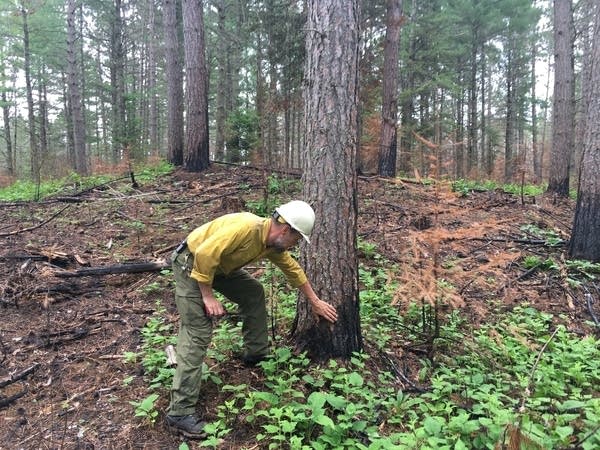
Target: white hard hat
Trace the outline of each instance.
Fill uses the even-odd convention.
[[[288,224],[302,235],[307,242],[310,243],[309,235],[310,235],[313,229],[315,221],[315,213],[311,206],[306,202],[297,200],[293,200],[278,207],[275,211]]]

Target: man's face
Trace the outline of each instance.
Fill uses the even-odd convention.
[[[288,225],[280,235],[276,237],[274,241],[272,246],[279,252],[283,252],[292,248],[297,245],[301,238],[302,240],[302,235]]]

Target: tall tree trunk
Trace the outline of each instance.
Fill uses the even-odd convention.
[[[477,77],[478,70],[477,61],[477,54],[479,34],[477,27],[475,25],[472,34],[470,65],[470,77],[468,91],[468,115],[467,146],[466,171],[469,176],[472,174],[472,170],[477,167],[478,163],[477,152]]]
[[[402,13],[402,0],[388,0],[386,18],[386,34],[384,48],[384,65],[382,95],[382,127],[380,139],[378,172],[380,176],[392,177],[396,176],[397,143],[398,83],[398,67],[400,32]]]
[[[23,32],[24,71],[25,76],[26,92],[28,109],[29,135],[30,159],[30,171],[32,178],[37,185],[40,181],[41,158],[40,158],[36,130],[36,124],[34,107],[33,92],[31,80],[31,56],[28,17],[29,12],[22,6],[21,9]]]
[[[572,8],[572,0],[554,0],[554,65],[555,69],[554,88],[552,146],[551,152],[549,182],[547,192],[566,197],[569,193],[569,177],[570,163],[574,142],[574,30]]]
[[[75,162],[74,170],[81,175],[88,175],[86,148],[85,143],[85,128],[83,107],[81,97],[79,76],[81,72],[78,67],[77,54],[77,32],[76,24],[77,0],[67,0],[67,38],[68,94],[70,102],[70,108],[71,112]]]
[[[228,47],[226,44],[227,40],[225,28],[226,16],[226,4],[225,0],[219,0],[214,2],[217,12],[217,53],[216,57],[217,69],[216,110],[215,117],[215,159],[223,162],[225,153],[226,108],[227,74]]]
[[[258,147],[255,151],[254,156],[254,162],[265,165],[266,159],[266,137],[264,131],[265,126],[264,122],[266,115],[266,91],[263,70],[263,40],[260,29],[258,30],[256,40],[256,94],[255,98],[256,106],[256,110],[259,122],[258,127]]]
[[[415,127],[414,116],[414,96],[415,74],[413,70],[407,70],[405,74],[401,78],[401,91],[405,91],[401,102],[400,109],[401,113],[400,152],[397,169],[401,172],[406,173],[410,173],[412,166],[412,156],[414,143],[413,132]],[[415,57],[417,44],[413,26],[412,26],[407,40],[408,50],[408,55],[405,67],[411,67]],[[416,0],[411,0],[410,11],[409,17],[413,16],[417,6]]]
[[[534,183],[539,183],[541,180],[541,163],[539,155],[538,142],[537,115],[536,84],[536,69],[537,47],[538,43],[534,40],[532,44],[531,59],[531,123],[532,154],[533,174]]]
[[[48,126],[49,122],[48,117],[48,105],[47,96],[46,75],[43,63],[38,75],[38,93],[39,127],[39,139],[40,157],[42,161],[46,160],[48,153]]]
[[[486,163],[486,174],[491,175],[493,171],[495,162],[495,154],[492,139],[488,136],[486,147],[486,156],[487,154]],[[491,120],[492,114],[492,109],[491,92],[489,93],[490,101],[487,102],[487,115]],[[487,85],[490,86],[492,85],[492,70],[488,69],[486,76],[488,77],[488,81]]]
[[[177,13],[177,0],[163,0],[163,13],[166,67],[167,97],[167,160],[174,165],[179,166],[183,165],[184,141],[184,121],[183,117],[184,109],[183,78],[181,51],[179,39]]]
[[[456,114],[456,127],[455,160],[455,178],[460,179],[465,177],[464,164],[464,95],[464,90],[461,90],[461,92],[457,99]]]
[[[481,46],[480,61],[480,80],[481,86],[480,119],[480,152],[482,164],[481,164],[484,173],[488,173],[487,162],[487,148],[486,144],[488,139],[486,135],[487,130],[486,127],[486,117],[485,112],[487,95],[486,74],[487,68],[485,50],[485,46],[482,42]]]
[[[76,167],[76,163],[75,148],[73,140],[73,117],[68,90],[68,79],[66,73],[61,73],[61,85],[63,89],[62,93],[64,114],[66,124],[66,142],[65,148],[69,165],[72,168]]]
[[[208,74],[205,56],[205,48],[203,14],[203,0],[183,0],[183,16],[186,82],[186,119],[184,166],[188,171],[197,172],[209,168],[209,140],[208,117]]]
[[[112,136],[113,162],[116,163],[124,156],[127,145],[126,131],[127,131],[125,104],[124,58],[123,39],[123,24],[121,6],[121,0],[114,0],[113,17],[111,35],[111,59],[110,63],[111,83],[112,105]]]
[[[357,205],[358,101],[359,16],[358,0],[308,0],[305,77],[305,137],[303,167],[304,197],[315,209],[318,219],[313,234],[311,248],[302,248],[301,259],[318,295],[338,308],[338,321],[333,325],[316,321],[306,300],[299,302],[293,333],[298,348],[307,350],[312,357],[319,359],[334,357],[348,358],[362,347],[359,312],[358,269],[356,250]]]
[[[591,45],[591,55],[589,59],[589,72],[590,76],[588,89],[584,93],[587,98],[587,110],[585,119],[586,127],[584,141],[584,148],[580,174],[577,202],[569,248],[569,255],[573,258],[584,259],[600,263],[600,184],[598,180],[600,176],[600,134],[598,127],[600,120],[600,8],[597,1],[591,5],[595,18],[594,33]]]
[[[150,153],[155,156],[158,156],[160,143],[159,142],[159,113],[158,96],[156,84],[157,78],[157,42],[158,38],[156,30],[156,14],[154,1],[150,0],[146,4],[148,11],[149,36],[148,47],[148,57],[147,80],[149,103],[149,116],[148,121]]]
[[[574,148],[573,157],[574,165],[573,176],[577,181],[580,177],[581,162],[583,152],[586,128],[587,128],[586,117],[589,97],[586,94],[589,89],[591,77],[591,66],[590,59],[592,54],[591,50],[594,18],[590,13],[581,19],[579,38],[582,54],[582,69],[578,75],[580,80],[579,83],[581,95],[580,100],[576,102],[576,120],[574,136]],[[594,0],[583,3],[586,4],[592,4]]]
[[[515,130],[515,111],[516,107],[515,102],[515,58],[514,53],[513,40],[509,38],[507,53],[506,74],[506,120],[505,127],[504,180],[507,184],[513,181],[515,161],[514,154]]]
[[[10,104],[7,97],[7,90],[3,87],[0,91],[0,100],[2,104],[3,117],[4,127],[3,126],[4,134],[4,138],[6,145],[6,152],[5,157],[6,171],[7,175],[11,177],[15,175],[14,158],[13,153],[14,153],[11,136],[10,115]],[[5,78],[4,65],[0,65],[1,70],[0,77],[3,81]]]

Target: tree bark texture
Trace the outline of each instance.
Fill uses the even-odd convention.
[[[163,0],[163,17],[166,65],[167,93],[167,160],[174,165],[179,166],[183,165],[184,141],[184,122],[183,118],[184,106],[183,81],[183,75],[181,51],[178,33],[177,18],[177,0]]]
[[[402,20],[402,0],[388,0],[387,7],[387,16],[386,35],[384,47],[384,67],[382,91],[382,127],[380,140],[378,174],[382,176],[392,177],[396,176],[397,141],[398,87],[398,76],[399,70],[398,66],[401,20]]]
[[[554,0],[554,85],[552,141],[548,192],[566,197],[569,193],[569,177],[570,161],[573,150],[574,140],[574,33],[572,5],[572,0]]]
[[[356,250],[357,204],[358,102],[359,9],[358,0],[309,0],[308,5],[305,75],[305,136],[303,166],[304,197],[315,209],[317,220],[309,246],[302,248],[301,261],[317,293],[322,300],[329,302],[337,308],[338,320],[334,326],[322,320],[316,322],[307,301],[299,301],[293,333],[298,348],[305,350],[314,358],[321,360],[333,357],[350,357],[352,353],[362,348],[359,313],[358,268]]]
[[[70,109],[72,120],[72,128],[74,148],[75,165],[74,169],[78,174],[85,175],[88,173],[85,140],[85,130],[84,115],[79,78],[80,71],[78,67],[77,56],[77,31],[76,24],[77,0],[68,0],[67,5],[67,63],[68,93],[71,105]]]
[[[594,262],[600,262],[600,182],[600,130],[597,126],[600,122],[600,10],[596,1],[595,8],[595,15],[594,36],[592,40],[589,74],[589,89],[585,92],[587,103],[586,126],[577,202],[569,250],[571,258],[585,259]]]
[[[208,99],[208,74],[205,53],[205,45],[203,15],[203,0],[183,0],[182,4],[184,35],[185,63],[186,73],[186,119],[184,165],[186,170],[194,172],[201,171],[209,167]]]

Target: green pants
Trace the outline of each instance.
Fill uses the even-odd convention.
[[[187,249],[178,255],[174,253],[171,259],[176,284],[175,299],[180,318],[180,325],[177,343],[177,365],[171,392],[171,401],[167,414],[175,416],[187,415],[195,413],[195,406],[198,400],[202,371],[202,364],[213,332],[213,321],[205,315],[202,297],[197,281],[190,277],[194,257]],[[239,312],[243,321],[242,329],[245,355],[265,355],[268,351],[268,341],[267,318],[264,289],[260,283],[244,270],[237,270],[228,275],[216,275],[213,282],[213,289],[219,292],[232,301],[239,305]]]

